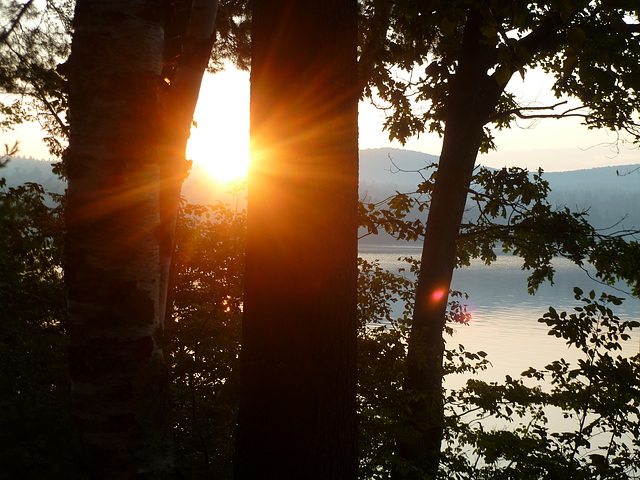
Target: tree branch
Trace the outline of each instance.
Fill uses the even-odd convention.
[[[0,43],[7,43],[8,38],[15,29],[20,22],[20,21],[23,16],[34,2],[36,0],[28,0],[22,7],[18,13],[16,17],[11,23],[10,29],[3,31],[0,35]]]
[[[372,27],[366,43],[358,61],[359,89],[362,92],[377,63],[377,58],[382,50],[385,43],[386,36],[390,25],[391,14],[395,5],[395,0],[382,0],[378,2],[374,2],[375,10],[371,23]]]
[[[509,116],[514,115],[521,119],[536,119],[551,118],[556,119],[574,117],[582,118],[586,120],[601,121],[614,120],[611,118],[606,118],[587,113],[574,113],[580,110],[588,107],[584,105],[570,108],[560,113],[550,113],[546,114],[538,113],[524,113],[531,111],[553,110],[558,107],[567,103],[567,101],[562,101],[550,106],[528,107],[523,107],[515,108],[496,113],[489,118],[489,122],[493,122]],[[618,126],[623,129],[634,135],[633,128],[639,126],[634,123],[628,126]]]
[[[529,34],[519,40],[518,43],[528,51],[530,55],[547,51],[554,51],[565,40],[566,36],[565,32],[560,29],[565,25],[559,13],[551,11],[543,22]]]

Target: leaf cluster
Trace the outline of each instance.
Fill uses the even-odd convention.
[[[452,89],[460,73],[463,57],[463,38],[474,30],[479,37],[474,60],[485,73],[478,87],[478,99],[497,87],[502,93],[482,121],[486,125],[482,151],[495,147],[490,127],[500,129],[508,127],[518,118],[579,116],[588,127],[627,131],[637,140],[639,133],[637,122],[640,54],[638,11],[634,2],[603,0],[592,2],[575,2],[564,0],[537,2],[490,0],[475,2],[468,0],[422,2],[417,0],[400,0],[393,2],[393,8],[384,10],[385,1],[364,1],[362,26],[365,30],[361,57],[375,51],[375,60],[368,60],[374,67],[363,70],[364,96],[373,100],[379,97],[387,114],[385,126],[390,138],[404,143],[407,138],[426,132],[443,133],[453,97]],[[505,88],[515,73],[525,79],[527,70],[541,68],[556,78],[552,91],[559,97],[574,97],[580,102],[578,107],[558,111],[559,104],[540,106],[521,105]],[[376,33],[382,38],[375,49],[367,48]],[[382,11],[388,12],[385,22],[375,21]],[[380,36],[380,23],[387,28]]]
[[[497,258],[497,251],[522,257],[522,268],[529,271],[528,288],[531,294],[545,281],[553,282],[554,271],[553,262],[554,257],[565,257],[585,270],[588,264],[595,267],[595,277],[604,283],[613,285],[617,281],[626,281],[636,296],[639,291],[638,277],[640,253],[636,230],[617,229],[616,225],[604,230],[595,229],[588,221],[588,211],[574,211],[563,205],[553,206],[547,199],[550,189],[541,169],[533,173],[517,167],[504,168],[499,170],[480,167],[475,169],[470,188],[466,210],[457,239],[457,266],[469,265],[471,260],[478,258],[489,264]],[[396,194],[379,202],[360,205],[360,225],[367,229],[368,234],[377,234],[381,229],[400,240],[418,240],[423,237],[426,226],[422,218],[428,209],[436,175],[435,165],[429,165],[422,174],[424,180],[414,192]]]
[[[586,298],[576,289],[576,299],[584,303],[574,314],[558,313],[552,307],[542,320],[550,327],[550,334],[564,339],[585,356],[573,367],[563,359],[550,363],[544,370],[528,369],[521,378],[506,377],[504,383],[487,383],[471,378],[464,388],[445,391],[445,438],[441,468],[442,478],[514,478],[535,479],[572,478],[632,478],[638,462],[638,433],[637,396],[638,358],[612,355],[639,324],[635,321],[619,321],[607,304],[619,305],[620,299],[606,295],[596,302],[593,291]],[[625,277],[635,286],[636,241],[623,231],[606,236],[589,225],[586,212],[572,212],[565,207],[553,208],[546,199],[550,189],[540,170],[533,174],[521,169],[476,169],[467,214],[458,242],[460,266],[480,257],[490,264],[499,249],[523,257],[523,267],[533,270],[528,283],[531,292],[544,279],[553,280],[552,258],[562,254],[579,265],[598,262],[597,275],[609,282]],[[394,319],[392,308],[383,302],[404,301],[407,278],[413,282],[418,262],[414,260],[396,274],[365,264],[360,303],[366,305],[379,299],[381,305],[363,311],[380,317],[380,321],[367,320],[371,325],[364,335],[366,356],[361,357],[360,413],[363,438],[361,455],[363,478],[389,478],[392,468],[400,466],[393,449],[398,438],[409,438],[416,433],[403,428],[402,415],[412,415],[396,406],[412,404],[401,387],[405,366],[406,333],[410,325],[411,303],[407,304],[402,315]],[[425,180],[416,194],[400,194],[376,205],[362,206],[363,225],[384,229],[400,238],[418,238],[424,227],[397,215],[413,215],[420,203],[426,209],[435,174],[423,174]],[[471,375],[491,365],[484,352],[468,352],[462,344],[445,349],[443,372]],[[549,428],[548,413],[558,410],[574,422],[561,431]],[[461,317],[465,305],[457,301],[448,306],[449,320]],[[543,387],[546,379],[552,391]],[[368,299],[368,286],[374,299]]]
[[[173,264],[172,310],[166,326],[167,351],[171,366],[174,407],[174,429],[178,452],[178,467],[189,478],[211,478],[214,472],[230,478],[239,394],[239,353],[240,349],[245,238],[246,230],[245,213],[220,204],[207,206],[183,204],[179,216],[176,233],[176,248]]]
[[[245,1],[225,0],[218,1],[215,29],[215,39],[208,68],[209,73],[214,73],[225,69],[226,63],[230,62],[241,70],[248,70],[250,65],[250,12],[249,3]],[[185,0],[166,0],[165,5],[166,12],[165,19],[165,41],[162,77],[171,81],[178,68],[183,49],[183,44],[192,15],[193,2]]]
[[[71,441],[70,421],[66,407],[69,394],[69,378],[66,367],[66,335],[63,324],[66,310],[62,265],[63,218],[58,196],[51,198],[39,184],[29,183],[15,187],[7,187],[5,179],[0,177],[0,424],[3,433],[0,439],[0,458],[3,478],[73,478],[70,472],[71,460],[68,446]],[[7,159],[1,159],[0,167],[6,164]]]
[[[251,21],[250,2],[233,0],[220,0],[218,7],[218,13],[216,21],[216,41],[213,47],[210,71],[214,72],[223,70],[226,62],[231,62],[237,69],[248,71],[250,67],[251,40],[250,31]]]
[[[598,300],[593,290],[586,295],[576,287],[576,299],[581,303],[572,313],[558,312],[552,308],[539,321],[549,326],[549,335],[564,339],[569,346],[580,353],[574,365],[562,358],[552,362],[543,369],[529,368],[519,377],[506,376],[503,382],[486,383],[472,376],[489,365],[485,352],[468,352],[462,344],[445,350],[445,373],[464,373],[471,377],[463,388],[445,390],[445,434],[439,478],[522,479],[620,479],[633,478],[640,465],[640,445],[637,440],[640,427],[639,403],[640,383],[640,355],[626,356],[615,353],[631,339],[630,332],[640,326],[640,321],[619,319],[612,310],[622,299],[603,294]],[[395,274],[361,261],[365,281],[361,282],[360,302],[366,305],[379,301],[381,306],[370,305],[360,312],[384,316],[379,322],[369,318],[370,326],[361,332],[359,339],[359,387],[358,394],[361,440],[361,478],[388,479],[399,461],[393,453],[396,440],[415,434],[402,426],[401,417],[412,414],[401,406],[411,404],[401,387],[405,369],[407,314],[394,320],[388,302],[400,298],[407,287],[404,273]],[[548,423],[551,414],[564,417],[563,423]],[[454,311],[459,305],[453,304],[449,309]]]
[[[440,475],[444,478],[505,478],[532,479],[629,478],[640,467],[638,410],[640,357],[620,355],[620,348],[640,322],[618,318],[612,311],[621,299],[607,295],[601,297],[576,289],[576,299],[581,303],[571,314],[550,309],[540,321],[548,325],[550,333],[581,354],[575,364],[560,358],[541,369],[529,368],[520,378],[506,377],[503,383],[485,383],[472,376],[490,365],[485,352],[472,352],[452,341],[444,353],[444,373],[462,373],[471,377],[464,388],[445,390],[445,440]],[[239,399],[238,375],[246,224],[244,214],[225,205],[199,206],[183,204],[178,222],[173,295],[166,331],[174,397],[174,423],[180,470],[190,478],[231,477],[233,435]],[[5,464],[36,476],[68,478],[64,438],[70,438],[65,406],[68,384],[65,370],[63,285],[61,279],[62,218],[59,209],[47,207],[45,191],[33,184],[11,189],[4,187],[0,199],[2,237],[0,299],[4,319],[0,327],[1,395]],[[405,259],[406,267],[390,273],[375,263],[359,261],[358,413],[360,422],[361,478],[387,478],[398,461],[393,452],[396,439],[415,435],[399,420],[412,413],[401,407],[411,402],[401,387],[405,372],[406,341],[412,312],[417,260]],[[511,192],[508,172],[486,181],[488,192],[502,191],[508,201],[535,201],[548,187],[538,179],[518,194]],[[449,320],[465,323],[464,295],[454,291],[449,308]],[[566,417],[567,429],[552,429],[548,414],[556,410]],[[498,204],[487,209],[509,216]],[[601,255],[613,254],[616,243]],[[523,172],[512,172],[523,182]]]
[[[411,322],[419,262],[411,258],[400,258],[404,265],[394,272],[383,269],[376,263],[359,259],[359,278],[358,315],[360,327],[358,337],[358,405],[360,460],[359,477],[365,479],[388,479],[392,468],[402,467],[394,453],[397,440],[417,434],[402,421],[403,416],[413,415],[406,406],[411,404],[411,394],[403,390],[402,383],[406,374],[406,348]],[[443,368],[445,375],[456,373],[474,373],[486,368],[489,363],[484,352],[471,352],[460,346],[445,349],[445,363]],[[460,292],[451,292],[447,317],[449,322],[465,323],[469,319],[464,306],[465,295]],[[448,328],[450,335],[454,331]]]
[[[46,132],[44,140],[53,155],[60,156],[64,149],[65,139],[68,133],[68,126],[63,119],[67,108],[67,103],[64,84],[65,81],[57,66],[69,56],[74,1],[70,0],[49,0],[45,2],[10,0],[0,5],[0,93],[6,94],[0,103],[1,125],[5,130],[15,124],[38,120]]]
[[[446,448],[443,469],[452,478],[467,478],[467,474],[474,472],[474,478],[575,479],[620,479],[635,478],[640,459],[637,437],[640,426],[640,412],[638,403],[640,356],[623,356],[615,353],[630,337],[628,332],[640,326],[636,320],[619,320],[609,305],[620,305],[621,299],[604,294],[598,300],[593,290],[586,295],[576,287],[576,298],[582,305],[574,308],[574,313],[558,312],[552,308],[539,321],[550,326],[549,334],[565,339],[567,344],[581,353],[574,365],[561,358],[540,370],[530,367],[518,380],[507,376],[503,384],[469,380],[466,386],[453,396],[457,402],[451,420],[449,443]],[[560,413],[565,420],[553,427],[549,423],[549,413]],[[484,426],[490,417],[497,426],[489,429]],[[463,420],[472,415],[473,420]],[[535,380],[534,386],[526,385]]]

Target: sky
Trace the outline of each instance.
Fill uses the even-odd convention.
[[[534,170],[540,167],[547,171],[564,171],[604,166],[640,163],[640,151],[629,144],[619,144],[615,147],[616,135],[605,131],[590,131],[575,118],[564,119],[545,119],[534,121],[518,121],[515,127],[501,131],[494,131],[496,151],[479,155],[478,162],[490,167],[518,166]],[[552,79],[541,71],[530,71],[525,75],[526,83],[517,75],[512,78],[507,88],[523,104],[531,106],[553,105],[559,101],[551,92]],[[383,120],[383,115],[370,105],[364,103],[360,108],[360,148],[376,148],[390,145],[386,133],[380,133]],[[441,148],[441,138],[433,133],[409,140],[403,148],[438,155]],[[393,146],[402,147],[396,141]]]
[[[640,150],[627,142],[616,144],[616,135],[605,131],[591,131],[580,125],[578,119],[545,119],[535,122],[520,121],[517,127],[494,133],[497,150],[479,157],[479,163],[492,167],[519,166],[534,170],[540,167],[547,171],[563,171],[613,165],[640,164]],[[230,69],[220,73],[205,76],[194,119],[197,126],[193,130],[186,156],[208,167],[212,174],[222,180],[231,179],[247,171],[249,143],[249,73]],[[360,149],[392,147],[439,155],[442,140],[435,134],[427,134],[411,139],[403,146],[398,142],[389,142],[386,132],[381,131],[385,114],[367,102],[361,102],[359,111]],[[558,102],[549,92],[550,80],[540,71],[527,72],[525,83],[518,77],[510,81],[509,88],[524,103],[536,106]],[[0,132],[0,142],[12,144],[15,139],[20,140],[20,155],[47,158],[46,147],[38,140],[41,136],[39,126],[34,124],[18,128],[15,132]]]
[[[616,144],[616,135],[603,131],[589,131],[576,119],[545,119],[535,122],[519,122],[518,126],[501,132],[495,132],[498,150],[479,157],[479,162],[490,167],[519,166],[534,170],[540,167],[547,171],[563,171],[614,165],[635,164],[640,163],[640,150],[629,144]],[[245,169],[248,161],[249,121],[249,73],[231,70],[205,77],[200,99],[195,115],[198,128],[193,130],[188,155],[197,160],[220,158],[223,164],[218,170],[227,171],[227,176],[233,176],[235,171]],[[441,152],[441,138],[436,134],[428,134],[410,139],[403,147],[398,141],[390,142],[387,133],[383,131],[384,113],[368,102],[361,102],[359,109],[359,145],[361,149],[390,147],[407,149],[437,155]],[[510,88],[523,102],[533,105],[553,104],[558,101],[550,92],[551,80],[542,72],[533,71],[526,74],[526,84],[518,77],[512,80]]]

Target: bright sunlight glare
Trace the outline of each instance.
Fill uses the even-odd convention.
[[[249,88],[248,73],[230,69],[217,74],[204,76],[200,95],[194,116],[194,124],[191,130],[191,137],[187,146],[187,157],[199,165],[204,166],[213,179],[225,183],[246,177],[249,159]]]
[[[249,163],[249,74],[229,66],[225,71],[204,76],[199,100],[194,117],[195,123],[187,149],[187,157],[205,168],[216,182],[225,183],[246,177]],[[576,120],[566,119],[560,121],[553,119],[546,122],[519,122],[516,127],[496,133],[497,152],[481,156],[479,161],[485,165],[495,167],[516,165],[536,170],[540,166],[549,171],[559,171],[580,168],[587,168],[609,164],[615,159],[616,164],[637,163],[637,149],[623,146],[619,151],[612,152],[612,143],[617,137],[604,131],[589,131]],[[435,134],[427,134],[408,139],[405,145],[389,141],[387,133],[382,131],[385,113],[365,101],[360,103],[359,128],[360,149],[389,147],[409,149],[438,155],[441,147],[441,139]],[[527,72],[526,82],[520,82],[517,75],[509,87],[521,102],[533,105],[552,104],[558,101],[549,93],[551,80],[541,71]]]

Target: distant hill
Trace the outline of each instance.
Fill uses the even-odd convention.
[[[63,193],[66,187],[66,182],[60,179],[52,173],[52,162],[17,156],[11,159],[5,168],[0,169],[0,177],[5,177],[9,186],[16,186],[28,182],[34,182],[43,185],[46,190],[56,193]],[[202,204],[213,203],[218,199],[225,200],[231,197],[226,194],[227,187],[212,180],[204,167],[195,164],[189,176],[184,184],[183,193],[191,203],[198,203]]]
[[[551,188],[550,201],[558,205],[565,205],[573,209],[588,209],[591,221],[596,226],[602,228],[610,226],[623,219],[620,225],[628,228],[640,226],[640,171],[637,164],[623,166],[605,167],[565,172],[552,172],[543,174]],[[364,150],[360,151],[360,196],[373,200],[379,200],[397,191],[410,192],[419,184],[422,178],[417,171],[437,161],[437,157],[419,152],[388,148]],[[0,177],[6,177],[10,186],[28,182],[38,182],[48,190],[58,193],[64,192],[65,184],[51,173],[51,161],[43,161],[31,158],[14,157],[6,168],[0,169]],[[213,182],[203,167],[195,165],[184,185],[183,194],[191,203],[213,203],[217,200],[229,201],[231,197],[225,193],[227,189],[224,185]]]
[[[13,157],[4,168],[0,168],[0,178],[5,177],[9,186],[17,186],[29,182],[39,183],[48,191],[55,193],[63,193],[66,187],[65,183],[52,173],[52,162],[32,158],[18,157]]]
[[[622,228],[640,228],[640,172],[637,165],[624,165],[626,166],[603,167],[567,172],[554,172],[543,175],[549,182],[551,190],[549,197],[552,202],[572,208],[588,210],[590,220],[593,225],[599,228],[606,228],[617,224]]]
[[[438,156],[413,151],[389,148],[380,148],[378,149],[368,149],[360,151],[360,182],[368,184],[379,184],[396,185],[400,187],[413,187],[422,179],[418,171],[438,161]]]
[[[389,148],[361,150],[360,155],[360,182],[367,185],[408,188],[414,187],[422,179],[416,171],[438,161],[438,156],[413,151]],[[640,171],[636,170],[640,165],[625,165],[623,166],[602,167],[564,172],[544,172],[544,177],[555,192],[568,191],[591,191],[600,194],[614,190],[628,192],[640,191]]]
[[[608,227],[626,217],[621,224],[627,227],[640,227],[640,174],[639,165],[625,165],[621,166],[604,167],[564,172],[545,172],[543,176],[549,183],[551,190],[549,197],[551,204],[565,205],[573,209],[587,209],[593,224],[600,228]],[[411,192],[421,180],[421,176],[415,171],[437,161],[437,157],[419,152],[387,148],[364,150],[360,152],[360,195],[377,201],[397,191]]]

